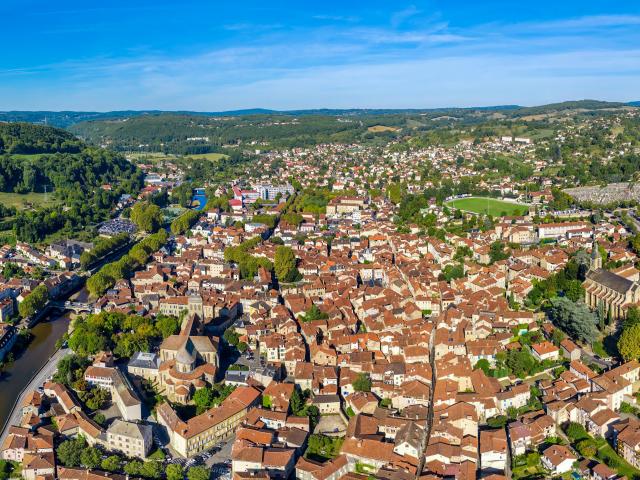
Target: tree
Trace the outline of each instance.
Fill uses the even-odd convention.
[[[402,201],[405,194],[405,190],[404,186],[400,183],[392,183],[387,187],[387,191],[386,193],[389,200],[393,203],[397,205]]]
[[[363,373],[359,373],[356,379],[352,383],[353,387],[355,391],[364,392],[370,392],[372,383],[370,378],[367,374]]]
[[[20,278],[24,277],[25,273],[21,267],[15,263],[10,262],[5,264],[2,270],[2,276],[6,279],[10,279],[15,277]]]
[[[308,456],[318,457],[322,459],[330,459],[335,457],[339,454],[344,438],[334,438],[320,434],[313,434],[309,436],[306,454]]]
[[[12,466],[8,461],[0,459],[0,480],[5,480],[10,478],[12,471]]]
[[[565,429],[566,434],[572,442],[575,442],[584,439],[589,438],[588,434],[583,426],[574,422],[570,422]]]
[[[208,387],[204,387],[199,389],[195,392],[193,396],[193,400],[197,408],[197,413],[199,414],[203,412],[209,408],[214,398],[213,391]]]
[[[163,339],[165,339],[174,334],[178,331],[179,327],[179,323],[177,318],[170,316],[159,314],[156,318],[156,327],[162,335]]]
[[[578,452],[584,457],[591,458],[595,456],[597,451],[597,447],[593,439],[588,438],[578,442],[576,445]]]
[[[446,282],[451,282],[451,280],[462,278],[464,277],[464,268],[463,264],[449,264],[444,267],[441,276]]]
[[[523,378],[529,375],[530,373],[536,365],[536,360],[525,348],[518,350],[511,350],[507,353],[506,366],[518,377]]]
[[[149,233],[157,231],[163,223],[163,217],[162,210],[157,205],[144,202],[138,202],[133,207],[131,211],[131,219],[139,229]]]
[[[24,318],[32,316],[44,308],[49,298],[48,291],[44,284],[40,284],[19,304],[18,308],[20,315]]]
[[[155,461],[151,460],[143,463],[140,469],[140,475],[146,478],[154,479],[158,479],[162,477],[163,471],[163,467],[162,463]]]
[[[276,249],[274,261],[274,267],[275,273],[278,279],[283,282],[289,282],[298,281],[300,278],[300,274],[296,267],[296,258],[294,252],[290,247],[282,246],[278,246]]]
[[[128,474],[128,475],[135,476],[141,475],[141,471],[143,467],[143,463],[141,461],[137,460],[133,460],[124,464],[124,472]]]
[[[618,351],[625,361],[640,359],[640,322],[624,328],[617,343]]]
[[[319,320],[328,319],[330,315],[320,310],[314,303],[310,308],[305,311],[304,315],[300,315],[300,319],[304,322],[309,322]]]
[[[303,410],[304,406],[303,400],[297,387],[294,387],[293,393],[290,398],[290,403],[289,403],[292,413],[297,416]]]
[[[91,469],[97,468],[101,463],[101,453],[97,448],[93,447],[87,447],[82,451],[80,456],[81,464],[85,467]]]
[[[59,462],[68,467],[77,467],[81,465],[82,461],[81,456],[83,451],[86,447],[86,442],[83,436],[79,436],[78,438],[71,440],[67,440],[61,443],[56,450],[57,458]]]
[[[478,361],[474,367],[474,369],[480,369],[488,376],[490,375],[490,371],[491,367],[489,361],[485,359],[480,359]]]
[[[498,415],[487,419],[487,424],[489,427],[496,428],[504,428],[508,421],[508,420],[507,416],[503,415]]]
[[[92,410],[98,410],[102,408],[108,401],[110,397],[109,391],[103,388],[98,387],[94,387],[91,391],[91,395],[87,399],[85,403],[88,408]]]
[[[170,226],[171,232],[175,235],[183,234],[195,224],[200,217],[200,212],[193,210],[189,210],[173,220]]]
[[[490,263],[494,263],[509,258],[509,254],[505,251],[505,247],[503,243],[499,241],[494,241],[490,246],[489,256],[490,258]]]
[[[102,460],[101,465],[101,469],[111,472],[119,471],[121,468],[121,464],[122,462],[119,456],[115,455],[112,455]]]
[[[233,346],[237,346],[239,342],[240,335],[236,333],[235,329],[232,327],[228,328],[223,334],[223,338],[228,344]]]
[[[552,321],[574,339],[581,340],[588,343],[592,343],[597,336],[597,319],[595,314],[582,302],[574,302],[564,296],[551,299],[548,314]]]
[[[627,328],[640,323],[640,310],[637,306],[633,305],[627,309],[626,317],[623,324],[624,328]]]
[[[183,467],[179,464],[168,464],[166,468],[166,472],[167,480],[184,480],[184,471]]]
[[[188,480],[209,480],[210,476],[210,470],[203,466],[193,466],[189,468],[187,475]]]
[[[552,340],[555,346],[559,346],[562,341],[563,339],[564,341],[565,335],[563,331],[558,328],[554,328],[552,334]]]
[[[71,386],[76,381],[84,376],[84,371],[90,363],[85,357],[77,354],[72,354],[64,357],[57,363],[57,370],[52,379],[56,382],[61,383],[67,386]]]

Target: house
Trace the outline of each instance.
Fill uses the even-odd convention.
[[[317,407],[321,415],[330,414],[336,414],[340,413],[340,397],[335,394],[329,394],[327,395],[316,395],[313,399],[313,405]]]
[[[494,471],[505,471],[508,459],[506,430],[502,429],[496,430],[482,430],[480,433],[480,467],[483,472]]]
[[[554,474],[559,475],[568,472],[572,469],[573,464],[578,458],[569,448],[563,445],[553,445],[542,451],[541,461],[544,467]]]
[[[52,479],[55,472],[55,460],[53,452],[48,452],[44,453],[29,453],[24,455],[21,467],[21,473],[23,478],[29,480],[35,480],[44,477],[51,476]]]
[[[564,338],[560,344],[561,351],[564,357],[569,360],[572,361],[576,360],[580,360],[581,356],[581,350],[572,340],[568,338]]]
[[[146,458],[153,445],[152,428],[148,425],[129,422],[116,419],[109,427],[106,432],[107,440],[106,446],[111,450],[116,450],[120,451],[129,457],[140,458]]]
[[[543,342],[531,345],[532,355],[539,361],[550,360],[558,360],[560,352],[558,348],[554,346],[551,342],[547,341],[543,341]]]

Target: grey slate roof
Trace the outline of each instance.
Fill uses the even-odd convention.
[[[632,288],[634,284],[634,282],[612,272],[600,268],[587,272],[587,278],[595,282],[603,285],[619,293],[624,294]]]

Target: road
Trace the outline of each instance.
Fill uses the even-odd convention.
[[[600,358],[596,358],[595,354],[587,351],[586,349],[582,348],[582,361],[587,364],[592,363],[604,369],[608,369],[612,367],[616,363],[612,361],[606,361]]]
[[[71,352],[68,348],[57,350],[48,361],[35,375],[19,396],[9,417],[3,427],[2,433],[0,433],[0,445],[3,444],[8,433],[9,426],[20,424],[22,405],[27,395],[32,391],[43,385],[50,376],[54,374],[59,360]]]

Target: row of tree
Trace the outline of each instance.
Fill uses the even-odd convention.
[[[96,273],[87,280],[87,288],[90,294],[95,297],[101,296],[119,280],[130,276],[135,269],[145,264],[152,253],[158,250],[166,243],[168,236],[166,230],[162,229],[140,241],[129,250],[130,251],[118,260],[105,265]]]
[[[175,235],[180,235],[185,233],[189,229],[197,222],[200,217],[200,212],[193,210],[188,210],[173,220],[170,226],[171,232]]]
[[[86,268],[103,258],[110,253],[126,244],[130,240],[129,233],[124,232],[111,237],[101,237],[95,242],[92,250],[87,250],[83,251],[80,257],[80,261],[82,268]]]

